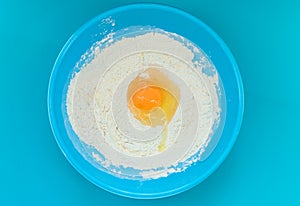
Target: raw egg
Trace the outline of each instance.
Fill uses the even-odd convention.
[[[135,79],[131,81],[128,87],[127,93],[127,97],[128,107],[131,112],[136,119],[142,124],[146,126],[154,127],[159,126],[163,126],[164,128],[162,135],[162,143],[158,146],[158,150],[163,151],[165,146],[164,147],[164,143],[166,139],[167,133],[167,125],[172,119],[177,109],[180,98],[180,91],[177,85],[172,81],[168,77],[168,76],[158,69],[154,68],[148,68],[139,74]]]

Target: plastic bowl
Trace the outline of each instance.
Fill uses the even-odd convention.
[[[74,33],[65,45],[59,55],[55,63],[49,83],[48,98],[48,110],[51,126],[58,145],[65,156],[75,169],[88,180],[98,186],[106,190],[119,195],[135,198],[159,198],[173,195],[189,189],[198,184],[208,177],[225,159],[232,147],[237,137],[242,121],[244,103],[243,88],[241,79],[237,65],[230,51],[221,39],[211,29],[198,19],[180,10],[171,7],[153,4],[136,4],[117,8],[104,13],[91,20]],[[205,160],[190,167],[186,171],[179,173],[175,173],[164,178],[154,179],[144,181],[120,178],[102,171],[98,169],[88,162],[76,149],[71,139],[65,123],[67,121],[65,108],[66,100],[66,94],[71,75],[75,65],[83,54],[92,46],[94,42],[101,40],[107,32],[108,28],[104,28],[98,23],[108,18],[114,19],[115,23],[114,30],[122,29],[134,25],[150,25],[171,32],[178,34],[188,39],[194,43],[205,52],[216,67],[223,84],[225,95],[226,93],[226,118],[220,139],[211,154]]]

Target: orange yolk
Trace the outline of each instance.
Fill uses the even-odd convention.
[[[158,87],[152,86],[148,86],[144,88],[143,88],[138,91],[133,95],[132,100],[135,106],[140,109],[149,111],[161,106],[162,102],[162,89]]]
[[[166,75],[157,69],[149,68],[142,73],[137,76],[129,85],[127,91],[127,95],[128,107],[131,112],[137,120],[138,120],[144,125],[154,127],[159,126],[166,126],[170,122],[176,111],[178,106],[178,102],[180,98],[180,94],[179,89]]]

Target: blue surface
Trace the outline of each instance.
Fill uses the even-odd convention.
[[[200,21],[194,17],[180,10],[155,4],[136,4],[134,5],[119,7],[104,13],[91,20],[74,33],[62,50],[54,66],[49,84],[48,103],[48,108],[50,121],[55,137],[62,151],[71,164],[85,177],[94,184],[104,189],[123,196],[138,198],[158,198],[170,196],[184,191],[200,183],[219,167],[219,166],[227,156],[235,141],[241,125],[244,107],[244,93],[240,74],[235,61],[232,55],[224,43],[213,31]],[[149,25],[187,38],[208,54],[218,71],[223,83],[220,90],[222,94],[219,98],[221,111],[219,128],[214,130],[214,134],[211,138],[210,147],[215,148],[211,152],[207,146],[205,155],[209,157],[194,165],[183,172],[170,175],[166,178],[161,178],[153,180],[143,181],[139,179],[123,179],[124,176],[132,174],[133,169],[129,172],[128,170],[116,168],[106,168],[101,165],[92,157],[95,152],[91,147],[82,143],[72,129],[68,119],[66,108],[67,89],[74,72],[77,72],[78,68],[72,69],[80,59],[81,55],[85,53],[94,43],[104,38],[109,28],[107,24],[100,26],[99,22],[108,18],[115,20],[114,32],[133,26],[141,25],[146,26],[149,30]],[[121,178],[116,177],[105,172],[110,169],[123,173]],[[133,31],[135,36],[139,31],[136,27],[131,31],[126,30],[128,35]],[[152,17],[164,15],[164,19]],[[212,73],[217,71],[210,69]],[[220,141],[218,141],[221,134],[222,133]]]
[[[300,179],[300,134],[299,130],[300,102],[299,82],[300,66],[299,55],[300,41],[300,4],[295,1],[253,1],[245,3],[238,1],[157,1],[180,8],[199,18],[215,30],[230,48],[236,58],[243,80],[245,92],[245,109],[243,125],[237,141],[228,157],[218,170],[201,184],[190,190],[174,197],[148,201],[123,198],[104,191],[85,180],[66,160],[60,151],[53,137],[48,120],[46,102],[48,81],[55,58],[70,35],[85,22],[100,13],[113,7],[134,2],[121,0],[108,2],[94,1],[22,1],[18,0],[6,1],[0,0],[0,62],[2,62],[0,79],[1,99],[0,135],[1,139],[0,205],[103,205],[107,204],[130,205],[164,205],[168,204],[177,205],[189,204],[196,205],[300,205],[299,191]]]

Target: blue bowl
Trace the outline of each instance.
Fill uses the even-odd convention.
[[[206,25],[198,19],[180,10],[171,7],[153,4],[136,4],[117,8],[104,13],[91,20],[74,33],[65,45],[59,55],[55,63],[49,83],[48,96],[48,110],[51,126],[58,145],[65,156],[75,169],[88,180],[98,186],[106,190],[119,195],[135,198],[159,198],[173,195],[185,191],[200,183],[216,170],[226,157],[231,149],[237,137],[242,121],[244,103],[243,88],[241,79],[237,65],[230,51],[223,41]],[[211,154],[205,160],[190,167],[184,172],[172,174],[167,177],[142,181],[131,179],[124,179],[105,172],[98,169],[89,162],[79,153],[70,137],[71,134],[66,126],[66,95],[68,86],[76,65],[81,56],[97,41],[101,40],[107,33],[105,32],[111,28],[100,27],[98,23],[108,18],[115,19],[116,25],[114,25],[114,30],[123,29],[135,25],[150,25],[171,32],[178,34],[193,42],[205,52],[216,67],[223,84],[226,100],[226,117],[220,139]]]

